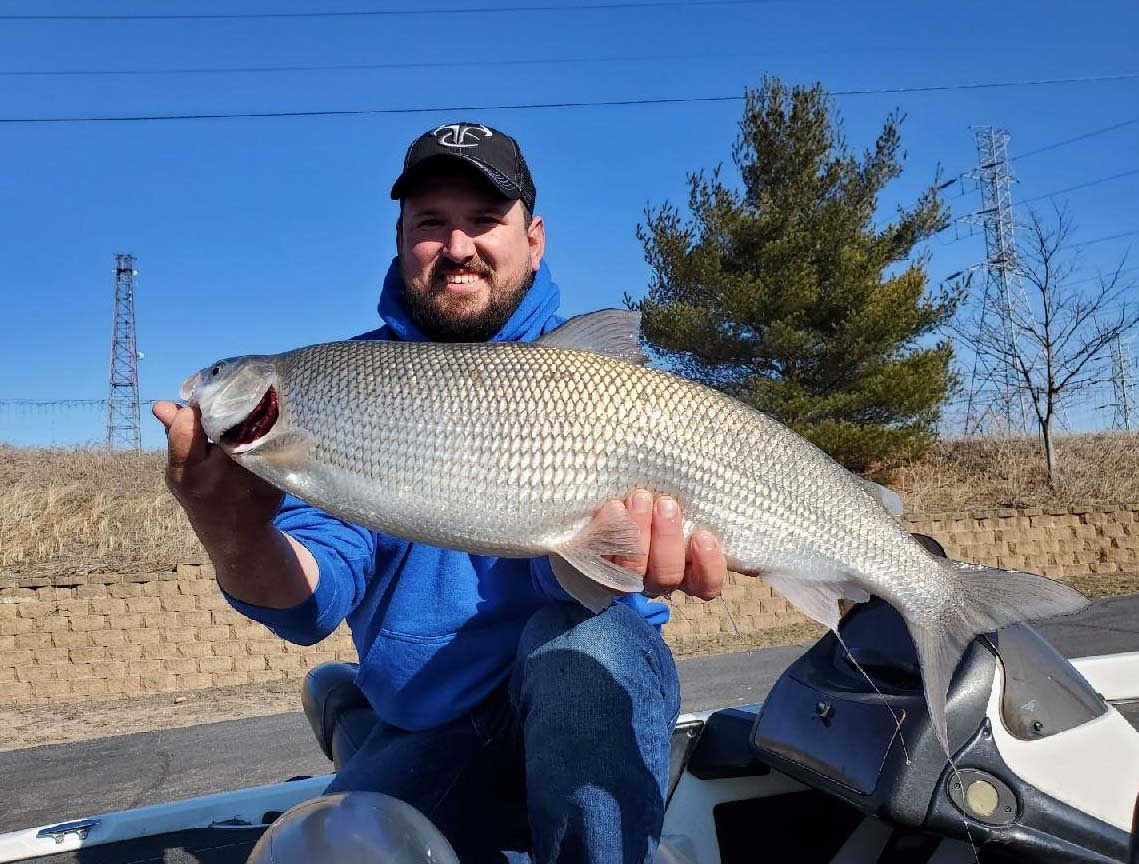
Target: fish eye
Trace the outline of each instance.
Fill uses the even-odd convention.
[[[221,365],[219,364],[213,367],[210,371],[211,376],[216,376],[220,373],[221,369]]]

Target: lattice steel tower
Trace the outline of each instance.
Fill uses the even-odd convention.
[[[1136,428],[1136,400],[1134,390],[1135,383],[1132,376],[1132,359],[1130,352],[1126,350],[1121,338],[1117,336],[1111,350],[1113,371],[1112,378],[1114,397],[1114,409],[1113,428],[1131,431]]]
[[[981,209],[965,218],[983,227],[986,245],[985,284],[981,304],[981,331],[997,322],[995,329],[1003,330],[1005,342],[1002,352],[1012,357],[1020,353],[1014,320],[1024,320],[1031,313],[1019,274],[1011,191],[1013,179],[1008,163],[1008,131],[987,127],[973,127],[978,153],[978,167],[970,173],[978,183],[982,199]],[[1019,373],[1010,360],[987,357],[980,353],[975,356],[969,387],[964,433],[978,432],[997,411],[1010,427],[1026,428],[1027,408],[1019,381]]]
[[[107,415],[107,447],[113,449],[117,447],[141,450],[138,374],[134,305],[134,257],[129,254],[115,254],[115,269],[113,333],[110,355],[109,388]]]

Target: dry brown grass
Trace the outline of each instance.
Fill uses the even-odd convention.
[[[0,445],[0,575],[16,575],[151,571],[168,568],[180,562],[204,560],[204,555],[183,513],[165,487],[163,477],[165,453],[121,453],[90,449],[61,450],[23,449]]]
[[[1042,447],[1036,439],[1004,438],[948,440],[937,443],[922,461],[896,472],[888,484],[903,496],[907,512],[926,513],[986,508],[1131,502],[1139,500],[1139,435],[1123,433],[1065,437],[1056,440],[1061,482],[1055,492],[1047,488]]]

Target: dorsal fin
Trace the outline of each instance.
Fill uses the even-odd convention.
[[[620,358],[635,364],[644,364],[649,360],[640,345],[640,312],[626,309],[605,309],[571,318],[552,331],[539,338],[536,343],[544,346],[593,352]]]

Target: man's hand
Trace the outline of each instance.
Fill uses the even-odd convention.
[[[234,462],[220,448],[210,445],[200,420],[200,411],[196,406],[185,408],[167,400],[153,405],[153,414],[165,426],[168,440],[167,486],[186,512],[192,524],[207,547],[212,539],[239,535],[245,531],[261,531],[272,522],[283,498],[283,493]]]
[[[314,557],[302,544],[275,528],[273,522],[284,494],[231,459],[218,447],[210,445],[201,423],[199,409],[165,401],[154,404],[153,413],[166,428],[168,440],[167,486],[185,511],[214,566],[218,584],[232,596],[252,604],[276,608],[290,608],[310,597],[320,576]]]
[[[641,530],[641,547],[647,554],[633,558],[617,557],[615,562],[644,576],[645,593],[652,595],[670,593],[675,590],[706,600],[712,600],[719,596],[726,580],[727,568],[723,552],[716,536],[706,529],[694,531],[686,548],[682,531],[683,521],[680,506],[674,498],[664,495],[655,497],[644,489],[633,490],[624,503],[628,513]]]

